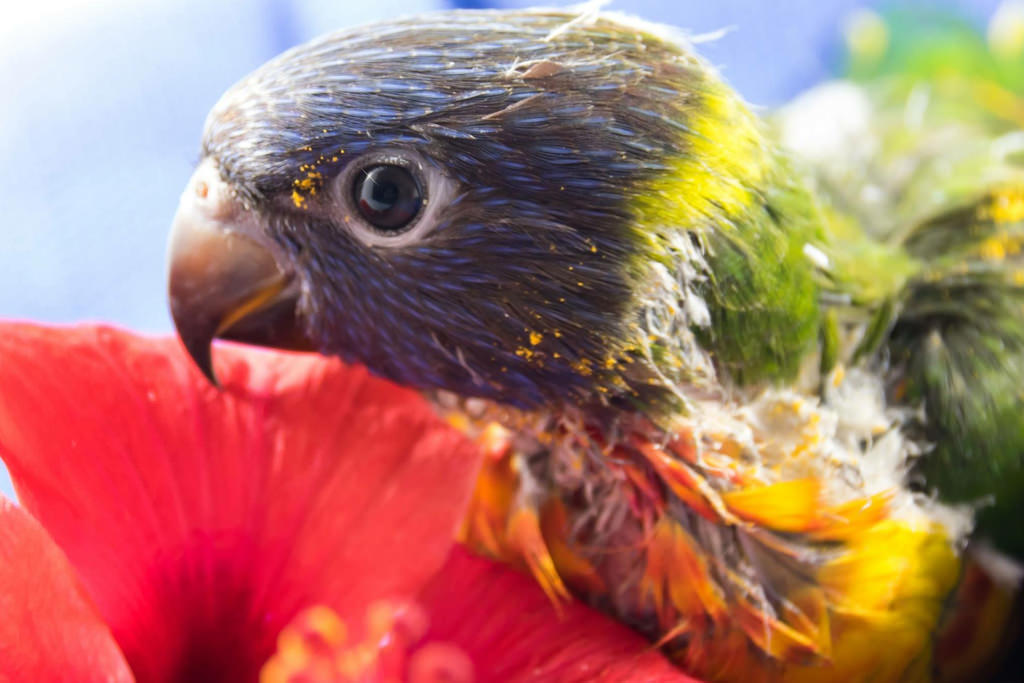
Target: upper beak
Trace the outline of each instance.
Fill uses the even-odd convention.
[[[208,159],[197,168],[183,194],[174,220],[169,243],[169,295],[172,318],[184,346],[199,368],[213,383],[217,382],[212,366],[211,347],[213,339],[222,338],[260,345],[309,351],[312,347],[297,315],[298,284],[292,273],[280,265],[262,231],[257,215],[242,206],[226,182],[222,180],[214,162]]]

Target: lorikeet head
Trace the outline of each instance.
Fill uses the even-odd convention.
[[[689,378],[713,372],[690,331],[710,326],[709,306],[692,291],[708,280],[700,247],[719,224],[747,223],[751,205],[765,217],[786,211],[771,195],[763,150],[752,117],[680,41],[665,39],[659,29],[606,18],[557,12],[453,12],[329,35],[281,55],[236,85],[213,109],[206,125],[200,165],[184,194],[172,237],[170,275],[171,312],[188,349],[210,375],[209,344],[213,337],[320,350],[365,364],[377,373],[407,385],[493,399],[520,406],[657,390],[667,366]],[[744,275],[735,289],[756,287]],[[771,240],[757,247],[772,253]]]

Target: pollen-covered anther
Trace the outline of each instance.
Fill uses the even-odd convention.
[[[368,606],[362,641],[347,643],[348,629],[344,621],[329,607],[318,605],[299,613],[279,635],[277,651],[265,664],[260,675],[260,683],[469,683],[475,679],[472,660],[456,644],[425,641],[430,619],[419,605],[406,601],[379,601]]]

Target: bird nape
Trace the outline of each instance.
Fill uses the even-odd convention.
[[[169,289],[173,319],[187,349],[214,382],[210,348],[214,337],[333,354],[422,392],[490,452],[460,536],[472,548],[530,569],[555,601],[572,593],[648,635],[690,672],[714,680],[900,680],[982,669],[999,639],[1014,591],[1015,564],[991,558],[1022,555],[1021,509],[1024,264],[1024,168],[992,151],[1013,127],[1000,117],[958,111],[939,77],[917,120],[904,113],[923,87],[897,68],[810,94],[769,122],[760,121],[676,31],[609,12],[448,11],[334,33],[284,53],[231,88],[207,118],[200,164],[183,196],[172,234]],[[945,609],[967,563],[990,582],[986,627],[952,638],[982,607]],[[840,144],[861,111],[851,130],[871,147]],[[919,164],[931,191],[915,195]]]

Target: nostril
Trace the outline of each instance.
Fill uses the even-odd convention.
[[[206,199],[208,195],[209,191],[209,185],[204,181],[200,180],[195,183],[195,192],[197,196],[201,199]]]

